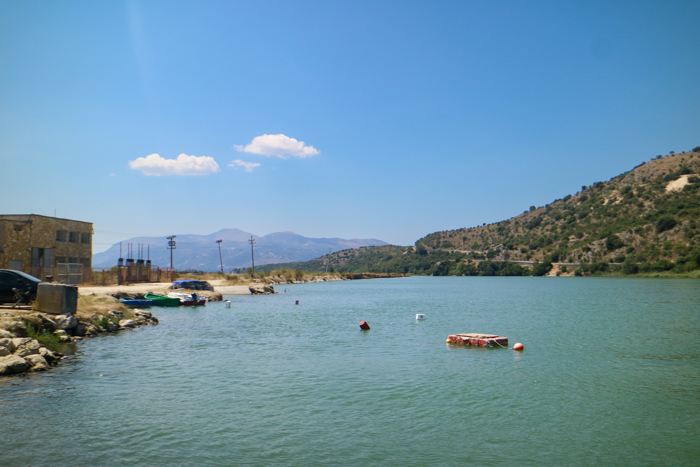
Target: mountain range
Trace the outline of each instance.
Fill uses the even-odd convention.
[[[368,246],[388,245],[384,241],[373,239],[310,238],[290,232],[280,232],[259,236],[234,228],[230,228],[206,235],[182,234],[175,236],[176,248],[173,252],[174,269],[182,270],[219,271],[221,267],[217,240],[221,240],[221,255],[225,273],[237,268],[247,268],[251,266],[251,248],[249,241],[252,237],[255,241],[254,248],[256,266],[265,264],[307,261],[331,252]],[[128,244],[133,245],[132,259],[150,259],[153,264],[162,267],[170,267],[170,253],[167,237],[135,237],[121,242],[121,257],[128,258]],[[93,255],[93,267],[111,267],[116,265],[120,254],[120,243],[116,243],[107,250]],[[144,245],[139,255],[139,245]]]

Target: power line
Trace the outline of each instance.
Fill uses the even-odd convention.
[[[254,245],[256,242],[252,235],[249,241],[248,239],[248,241],[251,245],[252,265],[252,272],[251,277],[253,277],[255,272],[254,265]]]
[[[223,275],[224,271],[222,256],[221,249],[221,244],[223,240],[220,239],[215,242],[218,244],[220,256],[221,266],[221,271]]]

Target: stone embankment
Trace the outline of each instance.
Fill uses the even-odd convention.
[[[159,320],[147,311],[135,309],[125,313],[114,310],[102,315],[96,313],[81,321],[75,315],[55,315],[33,312],[6,312],[0,314],[0,376],[17,374],[33,371],[46,371],[66,356],[56,351],[56,346],[66,346],[86,338],[96,336],[101,333],[110,333],[132,329],[144,325],[157,325]],[[55,349],[49,349],[42,342]]]

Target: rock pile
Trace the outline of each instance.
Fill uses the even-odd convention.
[[[134,309],[132,318],[127,318],[121,311],[110,311],[107,316],[101,316],[97,314],[90,316],[91,322],[82,322],[73,315],[48,315],[40,313],[29,314],[20,318],[4,316],[4,320],[0,320],[0,376],[17,374],[32,371],[45,371],[65,356],[43,346],[38,340],[28,337],[28,324],[32,327],[42,340],[41,336],[50,333],[55,334],[62,343],[76,342],[86,337],[92,337],[102,333],[108,333],[131,329],[144,325],[156,325],[160,322],[149,311]]]
[[[26,337],[14,337],[10,332],[0,329],[0,375],[8,375],[26,372],[27,371],[43,371],[49,369],[50,365],[58,361],[62,356],[44,347],[36,340]]]

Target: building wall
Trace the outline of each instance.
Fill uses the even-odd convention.
[[[35,267],[38,260],[38,267],[55,267],[58,259],[62,262],[82,262],[87,267],[91,267],[92,249],[92,235],[93,223],[36,215],[0,215],[0,268],[17,267],[21,261],[21,267]],[[56,233],[59,231],[65,232],[65,236]]]

